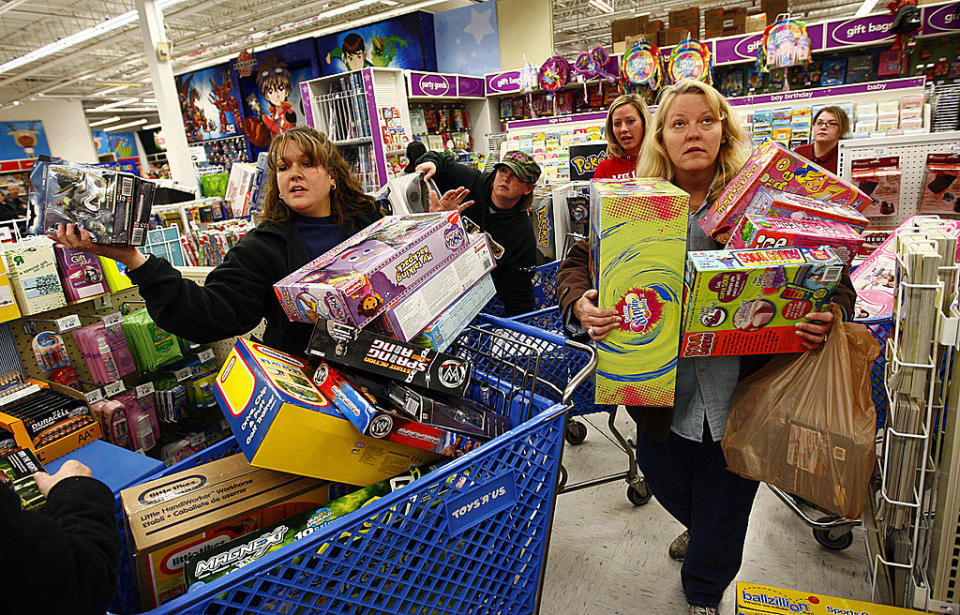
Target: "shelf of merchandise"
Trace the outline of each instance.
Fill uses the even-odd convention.
[[[511,121],[507,123],[506,139],[500,144],[500,153],[516,149],[530,153],[543,168],[542,181],[547,183],[567,181],[569,177],[569,145],[593,142],[604,143],[603,129],[606,119],[606,112],[592,112],[572,115]]]
[[[501,131],[496,101],[485,97],[485,86],[483,78],[456,74],[433,73],[420,71],[406,71],[408,100],[408,106],[413,107],[423,105],[448,103],[462,105],[467,114],[468,126],[466,132],[470,134],[472,144],[471,151],[479,151],[478,146],[486,135]],[[413,135],[417,138],[424,137],[427,133]],[[430,147],[429,143],[424,142],[428,149],[444,149]]]

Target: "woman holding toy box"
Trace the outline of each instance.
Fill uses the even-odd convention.
[[[127,267],[127,274],[137,286],[151,316],[160,327],[197,343],[211,342],[244,334],[266,319],[263,344],[296,355],[303,355],[312,330],[311,324],[289,322],[274,294],[273,284],[364,228],[380,217],[372,198],[364,194],[349,166],[326,136],[311,128],[298,126],[275,136],[268,153],[269,171],[265,188],[265,203],[261,223],[236,244],[226,255],[222,263],[209,273],[203,286],[186,279],[164,259],[144,255],[136,248],[93,244],[84,229],[78,237],[72,225],[61,226],[52,238],[66,247],[115,259]]]
[[[636,177],[637,158],[643,142],[646,128],[652,123],[650,113],[643,98],[637,94],[626,94],[618,97],[609,107],[605,127],[605,134],[608,145],[605,159],[598,164],[593,175],[593,179],[617,179]]]
[[[672,408],[627,407],[638,426],[637,459],[646,480],[660,504],[687,529],[669,546],[670,557],[684,561],[680,575],[690,614],[714,615],[724,591],[739,570],[748,520],[758,483],[729,473],[720,444],[737,382],[760,366],[768,357],[723,356],[678,359],[675,404]],[[698,221],[747,159],[748,141],[727,101],[713,87],[687,79],[665,89],[641,152],[638,177],[661,176],[690,194],[687,250],[719,250],[722,246],[705,235]],[[585,333],[596,342],[622,323],[615,310],[598,308],[588,268],[589,249],[585,242],[576,244],[558,271],[560,306],[570,333]],[[832,313],[808,313],[808,322],[797,323],[796,332],[808,350],[820,347],[833,325]],[[834,300],[850,315],[855,295],[846,273]]]

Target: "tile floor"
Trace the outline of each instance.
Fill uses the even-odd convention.
[[[634,507],[626,498],[626,483],[617,482],[559,495],[553,527],[541,607],[542,615],[681,615],[686,613],[679,577],[680,564],[668,558],[668,545],[683,529],[653,498],[646,506]],[[737,579],[867,601],[871,593],[862,531],[855,527],[853,545],[844,551],[827,551],[816,542],[810,529],[765,486],[760,486],[748,532],[743,565]],[[579,446],[565,446],[564,464],[570,474],[570,483],[625,470],[627,457],[590,424],[586,441]],[[720,606],[720,615],[734,615],[734,584],[730,585]],[[617,419],[622,433],[629,434],[634,425],[625,414]],[[594,425],[606,425],[606,415],[596,414],[587,417]]]

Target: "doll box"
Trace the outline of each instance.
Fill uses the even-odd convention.
[[[788,247],[800,247],[815,248],[825,245],[831,247],[836,255],[848,266],[863,244],[863,237],[847,224],[811,219],[803,219],[799,220],[750,214],[746,214],[738,227],[738,232],[732,235],[727,245],[727,249],[764,249]]]
[[[841,204],[859,210],[864,210],[873,200],[850,183],[771,140],[767,140],[760,144],[734,178],[712,205],[700,223],[705,232],[718,241],[725,243],[750,204],[759,186],[767,186],[774,189]]]
[[[676,379],[676,361],[682,314],[681,303],[687,231],[689,195],[664,180],[647,178],[631,180],[605,180],[591,182],[590,222],[591,274],[599,294],[598,307],[617,310],[623,318],[621,327],[612,331],[597,346],[598,359],[595,393],[596,403],[659,406],[673,405]]]
[[[214,393],[243,453],[251,465],[307,476],[366,486],[405,472],[411,466],[432,461],[435,457],[427,452],[364,436],[325,398],[311,381],[312,366],[301,360],[276,350],[240,339],[229,354],[216,379]]]
[[[805,350],[793,326],[811,312],[823,311],[842,275],[843,263],[830,248],[811,249],[800,247],[779,249],[694,251],[687,254],[684,331],[680,352],[681,357],[801,352]]]
[[[469,240],[457,212],[386,216],[273,285],[276,296],[290,320],[311,323],[323,318],[362,327],[385,311],[389,306],[409,295],[431,276],[468,248]]]

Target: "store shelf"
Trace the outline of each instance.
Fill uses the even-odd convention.
[[[407,149],[404,148],[400,149],[388,150],[384,152],[385,155],[404,154],[405,154]]]
[[[349,146],[367,144],[372,144],[372,137],[366,137],[362,138],[340,141],[333,141],[334,145],[338,146]]]

